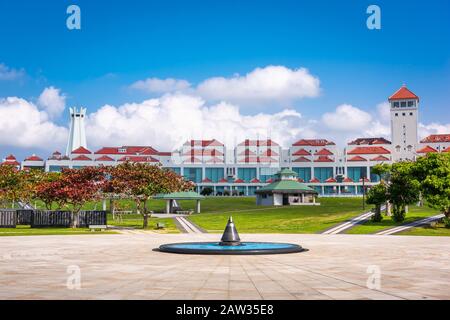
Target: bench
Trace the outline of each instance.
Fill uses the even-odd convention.
[[[165,223],[157,222],[157,229],[164,229],[165,227]]]
[[[89,225],[89,229],[93,232],[97,230],[104,231],[108,228],[107,227],[106,225]]]

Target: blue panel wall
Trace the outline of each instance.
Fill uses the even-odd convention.
[[[200,183],[202,180],[202,169],[200,168],[184,168],[184,176],[186,179],[191,181],[195,183]]]
[[[311,180],[311,168],[307,168],[293,167],[292,170],[298,174],[298,178],[300,178],[307,182]]]
[[[224,168],[206,168],[205,171],[206,178],[210,179],[212,182],[216,183],[223,178],[224,178]]]
[[[253,179],[257,177],[257,173],[256,168],[238,168],[238,178],[244,180],[245,182],[249,182]]]

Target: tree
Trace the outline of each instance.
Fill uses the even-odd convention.
[[[19,200],[23,193],[23,172],[11,165],[0,165],[0,198],[1,202],[6,203],[11,203],[12,207],[14,207],[14,203]]]
[[[372,167],[371,170],[372,173],[378,175],[381,181],[388,181],[391,168],[391,165],[382,163],[384,164],[378,164]]]
[[[143,208],[142,213],[144,218],[143,227],[147,229],[148,223],[147,201],[153,196],[159,193],[167,193],[190,190],[194,185],[190,182],[186,181],[180,176],[171,170],[161,168],[161,165],[153,165],[146,163],[141,163],[125,162],[115,167],[110,167],[108,170],[110,177],[104,191],[124,197],[130,198],[134,200],[139,211]]]
[[[85,167],[78,169],[64,169],[59,175],[49,175],[41,181],[36,187],[36,194],[46,205],[47,209],[50,209],[53,202],[57,203],[59,208],[70,207],[72,214],[72,223],[71,227],[76,228],[78,225],[78,215],[84,204],[87,202],[101,199],[103,187],[106,181],[105,169],[97,167]]]
[[[445,214],[446,218],[450,220],[450,153],[431,153],[426,156],[418,158],[412,169],[412,173],[420,183],[420,187],[424,198],[428,206],[441,211]]]
[[[414,203],[419,200],[420,184],[412,175],[412,171],[414,163],[410,162],[400,162],[392,164],[390,175],[390,183],[388,189],[388,199],[393,203],[393,221],[400,222],[404,221],[406,213],[406,205]]]
[[[379,184],[374,186],[370,188],[367,194],[367,198],[366,203],[375,205],[375,213],[371,218],[373,222],[381,222],[383,217],[382,218],[381,211],[381,205],[387,201],[388,200],[388,196],[387,192],[388,190],[386,185],[382,180]]]
[[[202,189],[200,193],[201,193],[201,195],[205,196],[209,196],[213,193],[213,189],[210,187],[206,187]]]

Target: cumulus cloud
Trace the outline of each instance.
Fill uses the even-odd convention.
[[[307,127],[301,125],[304,121],[300,113],[289,109],[273,114],[260,113],[255,115],[243,115],[238,106],[223,102],[209,106],[202,98],[184,94],[169,94],[160,98],[147,100],[140,103],[125,104],[117,107],[106,105],[90,115],[87,120],[87,132],[90,145],[99,147],[107,145],[130,144],[152,145],[161,150],[171,150],[191,138],[200,139],[208,139],[215,138],[232,147],[246,138],[264,138],[269,136],[280,143],[287,145],[295,140],[298,136],[315,134]]]
[[[134,83],[130,87],[133,89],[141,90],[146,92],[153,93],[164,93],[180,91],[190,88],[191,85],[187,80],[169,78],[165,79],[149,78],[144,80],[140,80]]]
[[[21,98],[15,97],[9,97],[4,99],[0,99],[0,145],[8,146],[34,148],[38,148],[50,150],[54,148],[64,146],[67,140],[68,131],[65,127],[61,127],[48,120],[47,114],[39,110],[35,104]]]
[[[360,131],[368,127],[373,117],[368,113],[360,109],[348,104],[344,104],[339,106],[338,106],[334,112],[326,113],[322,116],[322,123],[329,128],[333,130],[340,131]]]
[[[168,93],[176,91],[186,93],[193,93],[203,98],[208,101],[225,101],[231,103],[243,104],[248,103],[267,103],[271,102],[284,103],[307,97],[317,97],[320,92],[320,80],[316,77],[310,74],[306,68],[290,69],[283,66],[268,66],[263,68],[257,68],[243,76],[237,75],[229,78],[221,77],[217,77],[209,78],[201,82],[195,87],[191,87],[190,83],[185,80],[174,79],[170,78],[166,79],[151,78],[133,83],[130,87],[152,93]]]
[[[315,97],[319,95],[320,91],[320,82],[318,78],[310,74],[306,68],[290,69],[283,66],[268,66],[264,68],[257,68],[244,76],[237,75],[230,78],[218,77],[210,78],[200,83],[197,88],[197,93],[206,99],[211,100],[223,100],[233,102],[245,102],[249,101],[262,102],[287,101],[309,97]]]
[[[0,80],[4,80],[4,81],[20,79],[21,78],[25,75],[25,71],[22,69],[18,70],[13,68],[11,68],[6,65],[2,63],[0,63]]]
[[[419,132],[418,132],[420,139],[424,138],[432,134],[449,134],[450,132],[450,123],[444,124],[436,123],[432,123],[427,125],[422,123],[419,123]]]
[[[66,102],[66,96],[61,93],[60,89],[54,88],[52,85],[51,87],[45,88],[41,94],[38,99],[38,105],[48,114],[50,118],[55,118],[61,115],[65,108]]]

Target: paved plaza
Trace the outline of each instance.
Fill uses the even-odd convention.
[[[241,239],[248,241],[272,241],[297,243],[309,249],[307,252],[283,255],[236,256],[179,255],[152,251],[162,243],[189,241],[216,241],[221,235],[201,234],[161,234],[144,234],[6,237],[0,237],[0,299],[450,299],[450,237],[427,237],[348,235],[241,235]],[[76,276],[79,267],[81,289],[76,289]],[[377,271],[380,271],[379,289],[377,285]],[[371,289],[366,286],[370,276],[369,282]]]

